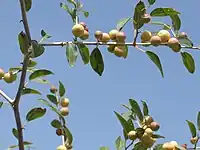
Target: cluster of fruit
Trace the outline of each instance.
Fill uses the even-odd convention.
[[[2,79],[7,83],[12,83],[16,80],[17,76],[17,74],[10,71],[6,73],[5,74],[4,70],[0,68],[0,81]]]
[[[181,48],[181,46],[179,40],[175,37],[171,37],[170,33],[169,32],[169,31],[162,29],[164,30],[161,30],[156,34],[153,35],[150,31],[146,31],[142,32],[141,37],[141,42],[144,43],[151,43],[151,45],[156,46],[160,46],[158,45],[164,44],[168,45],[174,52],[179,52]],[[186,36],[184,32],[183,32],[178,36]]]
[[[152,117],[150,116],[146,116],[143,121],[142,124],[142,128],[139,128],[142,130],[133,130],[128,133],[128,137],[129,139],[135,141],[133,140],[139,139],[143,145],[147,148],[148,148],[152,147],[155,142],[156,142],[156,138],[153,137],[153,133],[154,131],[158,131],[160,127],[158,123],[154,121]]]
[[[89,38],[89,31],[86,24],[83,22],[78,23],[80,24],[75,24],[72,28],[72,32],[75,37],[79,37],[81,40],[85,40]]]

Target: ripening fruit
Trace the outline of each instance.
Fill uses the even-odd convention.
[[[3,69],[0,68],[0,80],[3,78],[5,73]]]
[[[61,146],[58,146],[56,150],[67,150],[67,148],[63,145],[59,145]]]
[[[170,40],[170,35],[169,31],[165,30],[161,30],[156,34],[161,38],[161,42],[164,43],[168,42],[169,38]]]
[[[168,44],[169,47],[175,52],[179,52],[181,50],[181,46],[177,38],[170,38],[167,44]]]
[[[114,49],[114,53],[117,57],[121,57],[124,56],[124,51],[125,47],[123,46],[116,46]]]
[[[190,140],[191,144],[196,144],[198,140],[198,137],[192,137]]]
[[[119,31],[116,29],[114,29],[110,31],[109,34],[111,40],[115,40],[116,39],[116,35]]]
[[[97,40],[101,41],[103,34],[101,31],[96,31],[94,35]]]
[[[150,41],[151,37],[152,37],[152,33],[149,31],[144,31],[141,35],[141,41],[144,42]]]
[[[89,32],[85,30],[84,29],[84,33],[80,36],[80,39],[85,40],[89,38]]]
[[[51,86],[50,91],[50,92],[55,94],[56,93],[58,89],[54,86]]]
[[[161,38],[159,36],[155,35],[151,37],[150,41],[153,46],[159,46],[161,43]]]
[[[79,24],[83,26],[84,28],[84,30],[87,26],[85,22],[80,22]]]
[[[66,116],[69,114],[69,108],[67,107],[62,107],[60,110],[61,115]]]
[[[107,42],[110,40],[110,37],[108,33],[102,33],[102,37],[101,41],[106,43]]]
[[[163,150],[175,150],[175,146],[171,143],[167,142],[162,145]]]
[[[184,39],[182,38],[187,38],[187,33],[183,32],[181,32],[178,36],[178,38],[182,39],[180,38]]]
[[[62,129],[57,129],[56,132],[57,135],[60,136],[62,135]]]
[[[137,137],[136,131],[133,130],[128,133],[128,138],[131,140],[135,140]]]
[[[109,45],[107,49],[108,49],[109,52],[114,53],[114,51],[115,45]]]
[[[152,136],[153,132],[151,128],[146,128],[145,131],[146,134],[150,136]]]
[[[150,128],[154,131],[155,131],[159,130],[160,126],[157,122],[153,122],[150,124]]]
[[[156,141],[156,139],[152,138],[152,137],[145,133],[144,133],[142,137],[141,136],[141,141],[143,145],[147,148],[149,148],[153,146],[153,145]]]
[[[65,98],[61,99],[61,106],[64,107],[68,107],[69,105],[69,99],[68,98]]]
[[[148,14],[144,14],[141,19],[141,23],[144,23],[145,24],[150,22],[151,20],[151,16]]]
[[[84,34],[84,28],[81,24],[77,24],[73,26],[72,31],[72,32],[75,37],[79,37]]]
[[[12,72],[8,72],[4,74],[4,81],[7,83],[11,83],[15,81],[17,76],[15,76],[17,75],[12,73]]]
[[[174,146],[174,150],[179,150],[177,149],[178,143],[175,141],[171,141],[170,144],[172,144]]]
[[[119,31],[116,35],[116,38],[117,42],[124,42],[126,38],[126,37],[125,33],[120,31],[120,33]]]
[[[149,125],[153,122],[153,118],[150,116],[145,116],[144,121],[145,124],[148,125]]]

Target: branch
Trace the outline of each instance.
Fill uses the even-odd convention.
[[[4,96],[4,99],[8,101],[12,106],[13,102],[13,99],[12,99],[6,94],[1,90],[0,91],[0,96],[1,94],[3,98]]]
[[[129,145],[125,147],[125,150],[128,150],[129,147],[133,145],[134,142],[132,141]]]

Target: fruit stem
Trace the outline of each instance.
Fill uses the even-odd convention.
[[[6,94],[1,90],[0,89],[0,94],[3,98],[4,97],[5,100],[9,102],[7,103],[10,103],[12,105],[13,104],[13,100]]]
[[[134,141],[132,141],[129,145],[125,147],[125,150],[128,150],[129,147],[133,145]]]

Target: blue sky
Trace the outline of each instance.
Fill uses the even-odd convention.
[[[157,142],[163,142],[169,140],[175,140],[180,143],[189,143],[190,133],[185,120],[187,119],[196,122],[196,117],[200,107],[200,97],[199,93],[200,85],[199,52],[191,51],[196,61],[196,71],[194,75],[189,74],[183,65],[180,55],[164,47],[155,48],[151,47],[147,48],[156,52],[160,57],[164,68],[165,78],[161,78],[160,74],[152,62],[142,53],[132,48],[129,49],[129,57],[125,60],[121,59],[114,56],[107,52],[106,47],[100,48],[104,58],[105,66],[104,74],[101,78],[93,71],[89,65],[84,66],[80,58],[74,68],[70,68],[65,57],[65,49],[60,47],[48,47],[44,55],[36,59],[38,62],[38,67],[52,70],[56,76],[49,77],[50,81],[56,85],[60,79],[64,83],[67,89],[67,96],[71,100],[70,109],[70,114],[67,119],[69,127],[74,135],[74,150],[87,149],[95,150],[104,144],[114,150],[114,141],[117,136],[121,135],[121,127],[113,112],[114,111],[122,111],[120,104],[126,104],[129,98],[133,98],[139,101],[145,99],[150,108],[150,113],[161,125],[159,133],[165,136],[166,140],[160,140]],[[31,34],[33,39],[40,40],[40,30],[43,29],[54,37],[49,41],[67,41],[72,40],[71,26],[72,28],[71,18],[59,6],[60,1],[33,1],[33,5],[32,9],[28,14]],[[7,71],[11,67],[17,67],[22,59],[17,40],[17,35],[23,28],[22,24],[18,22],[21,20],[18,1],[2,1],[1,3],[0,16],[1,20],[0,27],[1,54],[0,67]],[[86,19],[81,15],[81,21],[87,22],[91,36],[89,40],[95,40],[92,36],[96,30],[101,30],[107,32],[116,26],[118,20],[132,15],[132,11],[137,1],[128,0],[124,1],[106,0],[96,1],[82,0],[86,10],[90,12],[90,17]],[[25,140],[32,141],[37,150],[48,149],[52,150],[61,144],[61,139],[55,135],[55,130],[50,125],[50,121],[55,118],[55,114],[48,110],[47,115],[43,118],[28,124],[25,130]],[[199,1],[193,1],[171,0],[165,1],[157,0],[155,7],[172,7],[181,12],[182,25],[181,30],[187,32],[197,46],[199,42],[198,32],[200,21],[196,18],[199,13]],[[0,131],[1,135],[0,149],[4,149],[10,145],[16,144],[16,140],[12,135],[12,129],[15,125],[13,113],[9,106],[5,105],[0,111],[1,125]],[[30,108],[34,106],[42,106],[37,102],[38,96],[24,96],[20,104],[22,118]],[[10,97],[14,97],[18,86],[18,82],[8,85],[1,81],[0,86]],[[127,41],[131,41],[133,37],[132,30],[132,24],[128,24],[124,30],[127,35]],[[40,90],[47,94],[48,92],[48,85],[30,84],[30,86]],[[166,24],[171,20],[165,19]],[[146,30],[149,27],[145,26]]]

